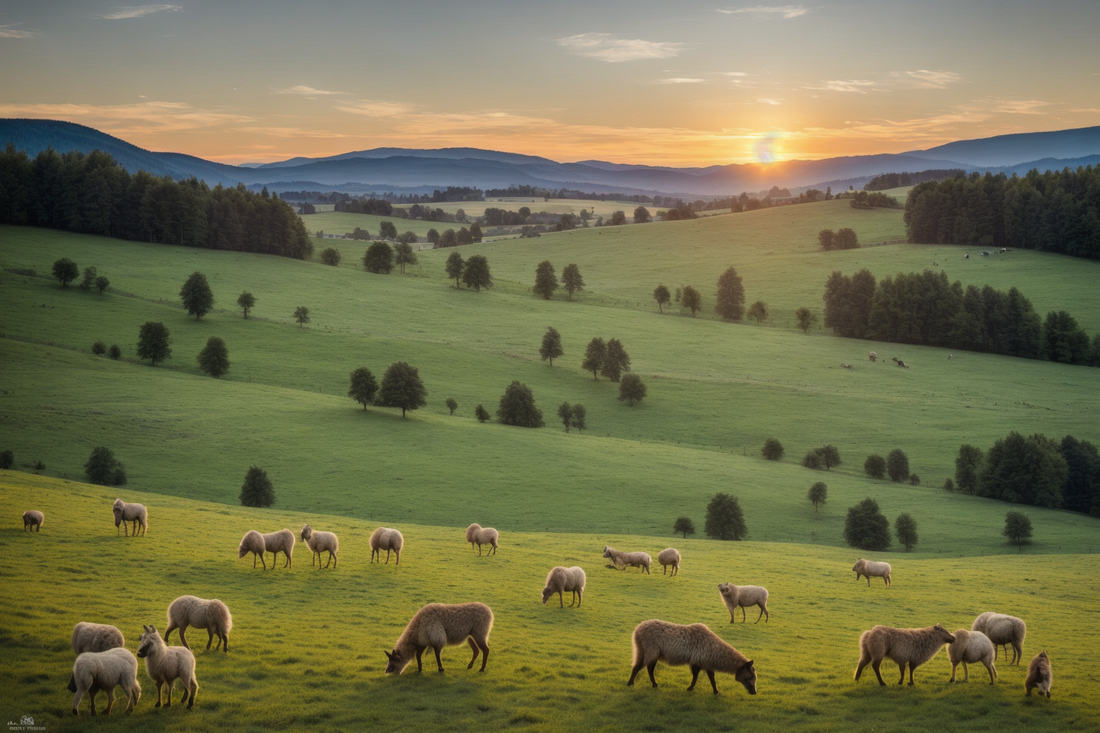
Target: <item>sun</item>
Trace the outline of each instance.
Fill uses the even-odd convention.
[[[753,157],[756,162],[766,164],[779,161],[782,153],[780,133],[775,132],[769,132],[755,138],[752,143],[752,151]]]

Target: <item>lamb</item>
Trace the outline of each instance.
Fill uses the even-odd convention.
[[[41,511],[35,510],[28,510],[23,513],[24,530],[29,531],[33,529],[33,531],[39,531],[44,522],[44,515]]]
[[[492,549],[485,554],[497,554],[499,533],[495,528],[483,528],[477,523],[472,523],[466,530],[465,537],[467,542],[471,542],[472,549],[476,543],[479,557],[482,553],[482,545],[491,545]]]
[[[699,672],[705,670],[711,683],[714,694],[718,694],[714,676],[715,671],[733,674],[735,679],[743,685],[750,695],[755,695],[757,676],[753,662],[715,634],[705,624],[680,625],[654,619],[638,624],[633,633],[634,665],[627,686],[633,686],[636,676],[643,666],[647,667],[652,686],[657,687],[654,671],[658,661],[663,661],[670,666],[689,665],[692,673],[692,681],[687,689],[691,691],[695,686]]]
[[[767,606],[768,592],[764,587],[750,585],[742,586],[737,586],[730,583],[723,583],[718,585],[721,597],[731,614],[731,625],[735,620],[735,612],[740,606],[745,624],[746,620],[745,607],[759,606],[760,610],[756,624],[763,615],[767,624],[770,618]]]
[[[955,641],[948,646],[948,655],[952,665],[952,672],[949,682],[955,682],[957,665],[961,662],[964,668],[964,681],[968,683],[968,663],[981,662],[986,668],[990,676],[990,685],[994,684],[997,676],[997,672],[994,664],[995,652],[995,647],[986,635],[979,631],[968,631],[964,629],[957,629],[954,633]]]
[[[1042,651],[1039,655],[1035,656],[1030,662],[1025,683],[1026,695],[1030,697],[1032,689],[1038,689],[1040,695],[1045,694],[1048,699],[1050,698],[1050,690],[1052,682],[1052,671],[1049,659],[1046,652]]]
[[[136,503],[127,503],[117,498],[113,505],[113,511],[116,528],[116,537],[120,523],[125,530],[126,536],[130,536],[130,525],[124,523],[132,521],[135,538],[137,534],[137,528],[140,523],[143,537],[147,530],[147,510],[144,505]]]
[[[292,555],[295,542],[295,538],[293,532],[288,529],[283,529],[275,532],[263,534],[262,537],[264,541],[265,551],[273,553],[273,568],[276,566],[277,556],[281,551],[286,557],[286,561],[283,568],[292,567]]]
[[[85,652],[101,652],[109,649],[124,647],[125,640],[121,631],[112,625],[84,622],[79,622],[73,627],[72,638],[72,646],[74,653],[78,656]]]
[[[866,576],[869,587],[871,577],[882,577],[886,587],[890,587],[892,583],[891,578],[891,568],[890,563],[870,561],[860,558],[851,569],[857,574],[857,581],[862,576]]]
[[[214,635],[220,640],[215,647],[215,652],[224,644],[224,653],[228,653],[228,634],[232,627],[232,618],[229,610],[223,602],[217,599],[203,599],[188,595],[177,597],[169,606],[167,612],[167,626],[164,637],[166,642],[172,631],[178,628],[181,642],[185,648],[190,649],[185,636],[186,629],[190,626],[208,631],[208,643],[206,649],[210,649]]]
[[[572,592],[571,607],[576,603],[579,609],[583,599],[583,593],[586,583],[586,576],[582,568],[578,566],[569,567],[557,566],[552,569],[548,575],[542,594],[542,602],[544,606],[550,597],[556,592],[559,596],[559,605],[563,608],[563,592]]]
[[[146,671],[157,687],[157,700],[155,707],[161,707],[161,687],[167,685],[166,707],[171,706],[171,698],[175,680],[179,678],[183,687],[183,696],[180,703],[186,702],[189,710],[193,707],[198,686],[194,672],[195,668],[195,658],[189,649],[182,647],[169,647],[161,638],[155,627],[143,625],[144,631],[140,639],[137,657],[145,659]]]
[[[329,558],[324,567],[327,568],[330,562],[335,570],[338,563],[337,556],[339,544],[337,537],[334,533],[315,531],[306,523],[301,530],[301,537],[311,550],[311,567],[316,559],[316,564],[320,569],[321,553],[328,551]]]
[[[1019,665],[1022,658],[1022,647],[1026,633],[1026,625],[1024,621],[1016,617],[992,612],[986,612],[979,615],[972,624],[972,630],[983,632],[995,646],[1006,646],[1010,644],[1013,648],[1013,658],[1011,664]],[[1006,647],[1005,652],[1007,662],[1008,656]],[[994,657],[996,660],[996,649]]]
[[[644,552],[625,552],[616,550],[606,545],[602,557],[612,559],[615,568],[620,568],[625,571],[626,567],[633,566],[644,570],[646,574],[650,574],[651,556]]]
[[[386,564],[388,564],[391,550],[396,554],[395,566],[399,565],[401,553],[403,546],[403,537],[400,531],[391,528],[379,527],[372,534],[369,540],[371,551],[371,563],[373,563],[376,553],[381,564],[381,551],[385,550],[387,553]]]
[[[858,681],[865,666],[870,663],[881,685],[885,687],[879,668],[884,658],[889,658],[899,665],[901,675],[898,685],[904,684],[906,664],[909,668],[909,685],[914,686],[913,674],[916,667],[932,659],[944,645],[955,642],[955,637],[948,632],[939,624],[921,629],[899,629],[878,624],[870,630],[863,632],[859,640],[860,650],[860,658],[854,677]]]
[[[480,650],[483,654],[480,671],[485,672],[489,651],[487,641],[493,622],[493,612],[485,604],[475,602],[454,605],[435,603],[428,604],[415,613],[391,652],[385,652],[389,660],[385,672],[400,674],[415,656],[418,672],[422,671],[421,655],[428,646],[434,650],[439,672],[444,672],[439,653],[444,646],[460,644],[467,640],[474,654],[466,669],[472,669]]]
[[[254,557],[254,569],[257,557],[261,561],[266,571],[266,561],[264,557],[265,549],[264,537],[257,530],[251,530],[246,533],[242,539],[238,549],[238,559],[243,558],[249,553],[253,553]]]
[[[877,352],[873,351],[869,351],[868,355],[869,359],[871,362],[875,362],[877,359]]]
[[[71,678],[68,687],[69,691],[75,693],[72,710],[74,716],[78,714],[78,707],[85,693],[90,693],[90,709],[93,716],[97,714],[95,708],[95,695],[103,689],[107,692],[108,702],[105,714],[110,715],[114,702],[114,688],[121,685],[127,699],[126,713],[130,713],[140,699],[141,689],[137,679],[137,660],[131,652],[123,648],[114,648],[101,652],[86,652],[79,655],[75,661]]]
[[[658,562],[662,565],[663,575],[667,572],[669,565],[672,568],[671,575],[677,575],[681,557],[680,553],[675,548],[667,548],[659,553],[658,558]]]

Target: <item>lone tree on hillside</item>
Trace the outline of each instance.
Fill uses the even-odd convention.
[[[449,413],[452,417],[454,413],[458,406],[457,401],[452,398],[448,398],[445,402],[445,404],[449,410]]]
[[[97,268],[94,266],[89,266],[84,269],[83,275],[83,279],[81,283],[80,288],[84,290],[89,290],[93,287],[97,274]]]
[[[888,455],[886,461],[886,471],[891,480],[895,482],[904,482],[908,480],[910,475],[908,458],[904,451],[900,449],[894,449]]]
[[[485,423],[491,419],[491,414],[482,406],[484,405],[478,404],[475,409],[475,416],[477,420],[481,423]]]
[[[1002,533],[1008,540],[1010,544],[1017,546],[1019,551],[1022,552],[1022,546],[1030,543],[1032,535],[1032,526],[1030,518],[1026,515],[1017,511],[1010,511],[1006,513],[1005,521],[1005,525]]]
[[[104,486],[118,486],[126,484],[127,480],[123,465],[116,459],[112,451],[105,447],[97,447],[92,452],[84,467],[88,482]]]
[[[841,460],[837,448],[831,444],[826,444],[813,450],[821,459],[821,463],[827,470],[831,470],[831,466],[837,466],[841,464]]]
[[[254,296],[249,292],[246,291],[241,293],[237,300],[237,304],[242,308],[244,320],[248,318],[249,311],[254,307],[256,300]]]
[[[460,252],[455,251],[450,254],[445,263],[445,269],[447,276],[455,281],[455,287],[459,288],[464,266],[464,262]]]
[[[393,249],[387,242],[381,241],[374,241],[367,249],[364,254],[362,262],[365,272],[377,274],[389,274],[392,270],[394,266],[394,254]],[[387,223],[383,221],[383,225]]]
[[[376,402],[377,405],[385,407],[398,407],[402,409],[402,416],[404,419],[407,410],[414,410],[426,404],[427,392],[419,376],[418,370],[405,362],[395,362],[389,366],[383,376]]]
[[[815,470],[820,470],[823,466],[822,455],[816,449],[808,452],[802,460],[802,466]]]
[[[762,456],[768,460],[777,461],[783,457],[785,450],[781,442],[774,438],[768,438],[765,442],[761,450]]]
[[[366,367],[359,367],[350,373],[350,383],[348,396],[363,405],[364,411],[372,403],[379,388],[377,381],[371,371]]]
[[[622,373],[630,371],[630,358],[621,343],[618,339],[609,339],[606,344],[607,352],[600,373],[613,382],[619,382]]]
[[[272,483],[264,470],[253,465],[248,469],[239,497],[242,506],[258,508],[266,508],[275,504],[275,493]]]
[[[327,247],[321,253],[320,258],[322,263],[329,266],[338,266],[342,258],[339,250],[334,247]]]
[[[672,298],[667,287],[660,283],[653,292],[653,297],[659,305],[659,312],[663,313],[663,305],[668,304]]]
[[[527,385],[514,380],[506,389],[500,400],[497,412],[498,420],[501,424],[532,428],[539,428],[544,426],[542,412],[535,405],[535,399],[532,391]]]
[[[684,539],[689,534],[695,535],[696,529],[692,519],[686,516],[681,516],[675,520],[673,528],[674,533],[681,533]]]
[[[758,325],[769,317],[769,312],[768,305],[762,301],[756,301],[749,307],[748,316],[756,320]]]
[[[849,508],[845,522],[844,537],[849,545],[856,548],[875,551],[883,551],[889,548],[891,544],[890,529],[888,520],[881,512],[877,503],[874,499],[868,497],[855,506]]]
[[[67,287],[68,283],[75,280],[79,275],[79,269],[76,263],[68,258],[60,258],[53,264],[52,269],[53,276],[60,281],[63,287]]]
[[[437,247],[442,248],[453,247],[458,245],[456,231],[452,228],[447,228],[440,236]]]
[[[748,535],[742,510],[739,504],[738,498],[724,493],[716,493],[709,503],[706,510],[705,533],[713,539],[739,541]]]
[[[907,553],[918,543],[917,524],[910,514],[906,513],[902,513],[896,518],[894,527],[896,536],[899,543],[904,547]]]
[[[800,328],[807,334],[809,329],[817,319],[816,314],[809,309],[801,306],[795,313]]]
[[[551,367],[553,364],[553,359],[563,356],[563,351],[560,334],[554,327],[548,327],[548,331],[544,334],[539,352],[542,360],[549,360]]]
[[[391,240],[396,240],[397,236],[398,236],[396,226],[392,221],[384,221],[380,223],[380,238]]]
[[[163,323],[148,321],[139,328],[139,340],[137,350],[137,354],[140,359],[151,359],[151,366],[155,366],[156,361],[170,359],[171,353],[169,331]]]
[[[572,406],[573,418],[572,426],[580,432],[587,428],[586,421],[586,409],[584,405],[579,403],[577,403]]]
[[[652,221],[651,213],[643,206],[638,206],[635,210],[633,216],[633,220],[635,224],[648,223]]]
[[[870,478],[880,479],[884,478],[886,471],[886,460],[877,454],[872,454],[867,457],[864,464],[864,471]]]
[[[204,274],[196,271],[187,279],[181,288],[180,295],[183,305],[190,315],[195,315],[197,320],[210,311],[213,307],[214,297],[211,289]]]
[[[598,382],[598,375],[607,357],[607,345],[601,337],[594,337],[587,346],[584,360],[582,362],[582,369],[593,372],[594,380]]]
[[[969,494],[976,494],[978,490],[979,477],[984,458],[981,448],[966,444],[960,446],[958,455],[955,461],[955,481],[957,490]]]
[[[835,232],[830,229],[824,229],[819,232],[818,237],[819,243],[824,250],[829,251],[835,249]]]
[[[437,229],[432,228],[427,231],[426,237],[429,243],[430,243],[435,247],[439,246],[440,238],[440,234]]]
[[[645,384],[637,374],[630,373],[623,376],[620,383],[619,396],[619,401],[627,401],[629,406],[633,406],[634,404],[643,400],[648,392]]]
[[[696,289],[689,285],[683,288],[680,301],[682,306],[689,309],[693,318],[694,318],[697,311],[701,310],[701,295]]]
[[[311,321],[308,307],[302,306],[298,306],[295,310],[294,317],[300,328]]]
[[[217,379],[227,372],[230,366],[227,346],[222,338],[214,336],[210,336],[204,348],[197,354],[197,362],[201,371]]]
[[[95,287],[99,294],[101,295],[108,289],[110,282],[106,276],[100,275],[95,278]]]
[[[535,283],[533,288],[533,292],[544,299],[549,300],[559,286],[553,265],[548,260],[539,263],[536,270]]]
[[[573,293],[583,290],[584,282],[577,264],[570,264],[566,265],[562,272],[562,286],[566,289],[569,301],[571,301]]]
[[[0,451],[0,469],[9,470],[15,464],[14,454],[12,450]]]
[[[406,265],[414,265],[418,264],[418,258],[416,253],[409,242],[398,242],[394,248],[395,253],[394,262],[399,268],[400,274],[405,274]]]
[[[479,293],[481,288],[490,288],[492,285],[491,275],[489,265],[486,257],[482,255],[473,255],[466,262],[463,268],[462,279],[468,288],[472,287]]]
[[[565,428],[565,432],[569,433],[573,418],[573,407],[567,402],[563,402],[558,408],[557,413]]]
[[[733,320],[738,321],[742,320],[744,313],[744,289],[741,278],[733,267],[729,267],[718,279],[715,310],[724,320]]]
[[[823,482],[815,482],[810,488],[807,495],[809,500],[813,505],[816,513],[818,510],[819,505],[826,503],[827,497],[827,485]]]

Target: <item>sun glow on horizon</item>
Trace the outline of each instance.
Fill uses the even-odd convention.
[[[752,145],[752,152],[753,160],[758,163],[767,164],[780,161],[782,154],[782,147],[781,142],[783,138],[783,134],[776,132],[768,132],[754,139]]]

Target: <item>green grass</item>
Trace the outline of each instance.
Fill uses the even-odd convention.
[[[88,730],[87,701],[78,720],[69,711],[73,696],[63,689],[72,667],[71,627],[81,619],[117,625],[135,650],[142,623],[162,626],[170,600],[186,593],[223,599],[235,616],[228,655],[204,651],[202,631],[191,631],[200,688],[195,709],[153,709],[153,685],[141,666],[143,696],[131,718],[116,714],[93,725],[101,730],[437,730],[603,731],[748,730],[997,731],[1021,726],[1044,730],[1095,730],[1100,726],[1094,657],[1100,642],[1094,555],[1002,555],[961,559],[892,555],[894,587],[854,580],[852,550],[792,544],[718,542],[605,534],[563,534],[502,531],[499,555],[479,558],[464,541],[462,529],[399,522],[406,541],[401,566],[370,564],[367,538],[376,522],[297,511],[253,510],[174,497],[145,495],[14,472],[0,472],[0,719],[17,721],[26,714],[50,731]],[[872,676],[853,682],[859,633],[873,625],[968,627],[977,613],[992,609],[1021,616],[1028,622],[1024,666],[999,665],[999,684],[989,688],[978,665],[968,685],[947,685],[950,667],[944,652],[916,671],[916,688],[879,687]],[[717,675],[720,696],[712,697],[705,679],[689,694],[687,668],[657,667],[658,690],[650,689],[643,673],[636,688],[625,687],[631,664],[630,630],[647,617],[707,625],[757,663],[760,693],[752,698],[728,675]],[[496,613],[487,672],[466,671],[467,647],[450,647],[442,654],[447,671],[384,676],[384,657],[415,610],[427,602],[485,601]],[[299,529],[305,522],[341,537],[340,565],[336,571],[310,568],[307,549],[298,544],[293,568],[263,571],[236,557],[236,547],[245,530]],[[604,544],[652,554],[671,544],[683,553],[681,573],[674,578],[608,570],[600,556]],[[715,585],[725,581],[760,584],[770,589],[770,623],[730,625]],[[589,581],[581,609],[539,605],[546,570],[557,564],[584,566]],[[109,504],[119,495],[148,504],[150,513],[148,536],[128,539],[114,536]],[[1056,672],[1052,700],[1024,698],[1025,661],[1045,648]],[[41,533],[22,533],[18,514],[31,506],[46,512]],[[897,667],[882,668],[891,684]]]

